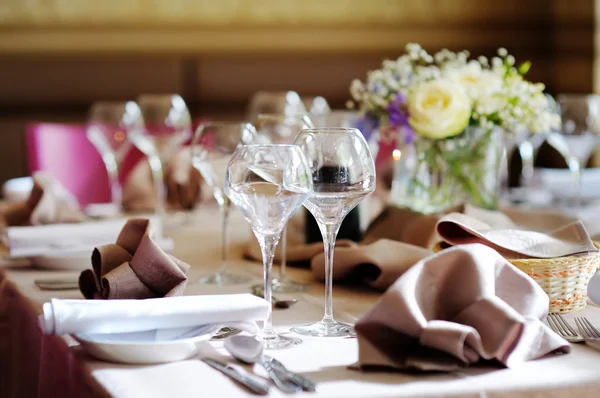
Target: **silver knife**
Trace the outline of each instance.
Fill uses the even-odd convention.
[[[239,368],[235,368],[229,364],[226,364],[214,359],[208,358],[203,358],[202,361],[225,374],[255,393],[261,395],[267,395],[269,392],[269,385],[267,381],[257,376],[255,376]]]
[[[281,362],[274,358],[265,356],[264,359],[272,365],[273,369],[277,372],[282,374],[290,380],[302,388],[302,390],[309,392],[315,392],[316,390],[317,384],[309,378],[305,376],[298,374],[288,370]]]

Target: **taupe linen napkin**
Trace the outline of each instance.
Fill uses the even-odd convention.
[[[441,218],[437,225],[437,232],[443,240],[451,245],[456,245],[472,243],[481,243],[494,248],[506,256],[514,256],[541,258],[552,258],[599,250],[594,245],[582,222],[575,221],[546,233],[526,230],[513,224],[498,228],[494,228],[482,220],[465,214],[457,213],[451,213]]]
[[[32,176],[33,182],[32,190],[26,202],[9,205],[3,213],[4,225],[13,226],[40,225],[44,224],[65,223],[72,223],[84,221],[85,217],[81,211],[76,199],[57,181],[50,175],[43,173],[36,173]]]
[[[79,287],[85,298],[92,299],[96,298],[107,299],[140,299],[177,296],[182,294],[187,282],[187,273],[189,269],[189,265],[164,252],[151,238],[150,223],[149,219],[130,219],[124,226],[115,243],[97,247],[92,253],[92,270],[84,270],[79,277]]]
[[[186,147],[178,152],[164,168],[164,179],[167,192],[167,205],[174,209],[192,209],[200,199],[202,178],[199,172],[191,166],[191,154],[190,149]],[[153,182],[150,168],[147,161],[141,161],[132,171],[123,188],[123,209],[130,211],[153,211],[156,205],[156,193]]]
[[[495,360],[507,367],[512,367],[526,361],[535,359],[555,351],[570,352],[569,344],[543,324],[549,308],[549,298],[532,279],[509,263],[493,249],[480,244],[471,244],[449,249],[421,260],[402,275],[382,296],[373,308],[361,317],[355,326],[359,345],[359,367],[380,366],[402,369],[417,369],[429,371],[448,371],[483,360]]]

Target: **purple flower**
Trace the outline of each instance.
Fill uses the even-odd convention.
[[[412,143],[415,135],[409,124],[408,119],[407,99],[405,95],[401,93],[398,93],[391,103],[386,108],[388,115],[388,120],[391,127],[397,130],[402,130],[404,137],[405,143],[408,144]]]
[[[375,118],[368,114],[366,114],[361,117],[357,119],[355,123],[355,127],[360,130],[367,141],[368,141],[372,134],[379,126],[379,120]]]

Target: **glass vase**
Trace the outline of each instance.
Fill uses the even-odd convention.
[[[404,204],[413,211],[425,214],[439,213],[447,209],[466,203],[479,207],[490,209],[497,209],[500,187],[502,158],[504,151],[502,130],[498,128],[469,127],[459,135],[444,139],[431,139],[417,136],[414,143],[416,163],[406,186]]]

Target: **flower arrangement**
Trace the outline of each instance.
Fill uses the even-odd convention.
[[[458,203],[467,201],[488,208],[497,207],[498,175],[503,141],[501,132],[548,132],[560,126],[560,117],[552,108],[550,100],[544,93],[544,84],[528,82],[524,77],[531,67],[530,61],[515,66],[515,58],[503,48],[498,50],[498,55],[490,59],[483,56],[472,59],[467,51],[457,52],[442,50],[432,55],[415,43],[406,45],[406,53],[395,60],[384,60],[381,68],[368,73],[366,83],[355,79],[351,85],[350,92],[362,115],[360,127],[367,133],[378,128],[383,140],[401,130],[405,145],[414,142],[417,154],[417,163],[411,183],[409,194],[421,196],[428,205],[416,205],[415,210],[426,212],[438,211]],[[495,177],[490,176],[495,166]],[[489,149],[495,149],[495,155]]]

